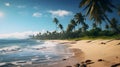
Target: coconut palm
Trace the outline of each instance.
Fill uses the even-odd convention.
[[[118,31],[114,28],[117,27],[118,27],[118,21],[114,18],[112,18],[111,21],[111,25],[110,25],[113,30]]]
[[[63,28],[62,24],[59,24],[58,26],[63,32]]]
[[[71,24],[68,24],[67,31],[67,32],[71,32],[74,28],[75,27]]]
[[[86,32],[86,30],[90,27],[85,23],[83,23],[82,28],[82,32]]]
[[[59,22],[57,18],[54,18],[53,21],[56,25],[56,30],[57,32],[58,24]]]
[[[74,32],[75,30],[75,26],[77,26],[77,25],[74,19],[73,18],[70,22],[71,25],[73,25]]]
[[[96,23],[93,23],[92,27],[94,28],[92,29],[96,29],[97,27]]]
[[[87,10],[86,16],[90,15],[89,16],[90,20],[94,20],[96,22],[101,22],[107,20],[110,25],[112,24],[108,17],[107,17],[106,13],[108,12],[112,13],[110,12],[113,12],[112,8],[117,8],[109,1],[111,0],[82,0],[80,3],[80,7],[85,7],[84,10]],[[120,34],[120,30],[116,27],[115,28]]]
[[[105,27],[106,30],[110,30],[108,29],[110,28],[108,24],[106,24]]]
[[[79,28],[80,23],[83,24],[85,19],[83,15],[81,14],[83,13],[76,13],[74,16],[75,19],[78,26],[78,30],[80,27]]]
[[[118,7],[118,14],[120,17],[120,4]]]

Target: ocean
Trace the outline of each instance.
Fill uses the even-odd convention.
[[[46,41],[39,40],[27,39],[0,39],[0,66],[10,63],[16,65],[22,65],[31,64],[38,63],[40,64],[52,62],[66,58],[68,58],[72,56],[73,54],[66,46],[62,45],[58,45],[58,43]]]

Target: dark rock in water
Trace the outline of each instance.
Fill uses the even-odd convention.
[[[1,66],[0,67],[18,67],[16,65],[9,63],[6,64]]]
[[[118,63],[113,65],[110,67],[115,67],[120,66],[120,63]]]

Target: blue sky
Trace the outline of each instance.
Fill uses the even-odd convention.
[[[70,21],[73,17],[75,13],[82,11],[83,14],[85,12],[79,8],[79,2],[82,0],[0,0],[0,35],[3,36],[3,35],[5,36],[10,34],[13,35],[10,33],[22,33],[22,32],[26,33],[27,31],[31,33],[32,32],[39,32],[37,31],[43,32],[47,30],[50,31],[56,30],[54,29],[56,28],[54,23],[53,22],[53,18],[56,17],[58,18],[60,23],[66,28],[66,27]],[[89,19],[88,21],[87,19],[87,23],[90,23]]]
[[[65,24],[62,26],[66,26],[69,22],[69,21],[72,17],[74,13],[78,12],[79,9],[78,8],[79,0],[1,0],[0,3],[0,13],[2,14],[0,18],[0,33],[11,33],[16,32],[33,31],[40,31],[44,29],[45,30],[54,30],[55,26],[56,25],[52,22],[53,18],[53,17],[57,17],[59,20],[61,24]]]

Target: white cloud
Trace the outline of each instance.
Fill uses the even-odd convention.
[[[62,17],[67,16],[72,14],[72,12],[65,10],[49,10],[51,11],[47,11],[53,15],[51,16],[57,16]]]
[[[6,34],[0,34],[0,38],[2,39],[3,38],[15,38],[22,39],[30,37],[29,36],[29,35],[33,35],[33,34],[35,35],[40,32],[35,31],[37,32],[30,31],[27,31],[25,32],[18,32]]]
[[[37,12],[35,12],[35,14],[34,12],[32,16],[35,17],[41,17],[43,15],[41,13]]]
[[[24,5],[18,5],[17,8],[26,8],[26,6]]]
[[[10,3],[4,3],[6,4],[4,5],[9,7],[10,5]]]

